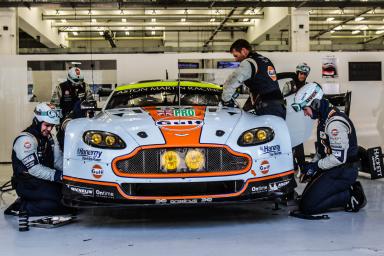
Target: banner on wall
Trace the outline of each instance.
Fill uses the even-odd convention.
[[[338,76],[337,62],[337,58],[334,56],[327,56],[322,59],[322,77],[325,78],[337,78]]]

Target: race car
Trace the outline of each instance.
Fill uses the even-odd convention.
[[[82,118],[70,121],[66,128],[63,182],[63,202],[67,205],[76,207],[95,206],[196,204],[226,203],[268,199],[272,200],[292,194],[296,185],[293,166],[291,136],[285,120],[274,116],[257,116],[237,108],[224,107],[220,105],[222,87],[211,83],[190,81],[151,81],[118,86],[109,97],[105,105],[94,118]]]

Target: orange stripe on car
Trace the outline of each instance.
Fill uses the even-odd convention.
[[[292,170],[274,175],[257,178],[248,179],[242,190],[235,193],[226,194],[218,195],[209,195],[187,196],[170,196],[166,197],[162,196],[130,196],[124,193],[124,191],[120,188],[119,184],[114,183],[110,182],[102,182],[90,180],[76,178],[68,176],[63,176],[63,180],[73,181],[81,183],[98,185],[105,186],[111,186],[116,188],[122,197],[131,200],[151,200],[164,199],[168,200],[175,199],[188,199],[211,198],[225,198],[238,196],[242,194],[248,187],[249,183],[254,182],[273,179],[290,175],[294,174],[294,170]]]
[[[182,147],[199,144],[200,142],[200,137],[202,129],[202,125],[195,124],[187,125],[182,125],[179,124],[175,125],[169,125],[159,126],[160,129],[165,139],[165,143],[169,146]],[[193,116],[174,116],[174,110],[185,110],[186,108],[179,109],[174,107],[145,107],[144,109],[149,113],[156,123],[163,121],[163,122],[172,121],[186,122],[189,121],[199,121],[203,124],[205,113],[206,107],[202,106],[195,106],[192,108],[196,114]]]

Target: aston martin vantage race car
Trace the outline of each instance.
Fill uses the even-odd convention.
[[[64,160],[64,203],[73,206],[108,206],[151,204],[158,205],[181,204],[206,204],[218,202],[234,202],[264,199],[273,199],[293,193],[295,186],[290,133],[284,120],[274,116],[257,116],[239,109],[220,106],[221,87],[210,83],[186,81],[153,81],[126,85],[117,87],[109,97],[103,109],[93,118],[83,118],[70,121],[66,129]]]

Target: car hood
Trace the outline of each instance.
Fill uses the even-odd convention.
[[[150,107],[122,109],[107,110],[99,114],[96,119],[102,121],[103,123],[107,122],[109,127],[114,127],[114,129],[123,130],[129,133],[139,145],[144,145],[165,144],[168,146],[189,146],[200,145],[204,143],[224,144],[232,132],[242,115],[242,110],[234,108],[207,106],[165,106],[163,107]]]

